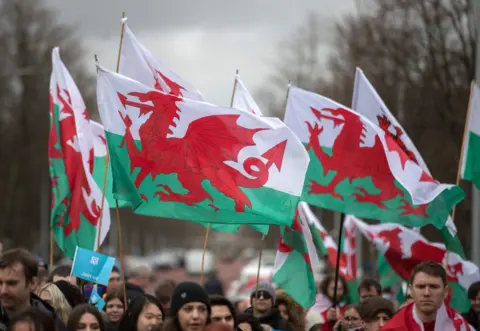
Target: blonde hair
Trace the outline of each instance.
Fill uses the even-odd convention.
[[[43,291],[47,291],[52,299],[52,306],[63,322],[67,323],[70,314],[72,310],[72,308],[68,302],[64,295],[61,291],[55,284],[51,283],[46,283],[48,284],[43,285],[38,292],[39,297]]]

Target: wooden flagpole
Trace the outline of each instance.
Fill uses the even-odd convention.
[[[116,207],[117,230],[118,234],[118,241],[119,255],[121,267],[122,287],[123,287],[124,305],[126,311],[128,303],[126,290],[125,267],[125,260],[123,254],[122,234],[121,225],[120,212],[119,208],[118,199],[115,199]],[[118,73],[119,71],[121,55],[124,35],[125,23],[123,20],[126,16],[126,12],[122,12],[122,22],[120,38],[119,47],[117,58],[116,72]]]
[[[50,239],[49,260],[49,266],[53,271],[54,257],[54,240],[55,242],[54,235],[54,228],[51,224],[50,229]]]
[[[472,103],[472,97],[474,89],[474,85],[475,83],[473,80],[471,83],[470,92],[470,96],[467,110],[466,115],[465,125],[464,129],[463,138],[461,146],[460,156],[459,161],[457,173],[456,184],[456,186],[459,186],[461,180],[461,176],[463,160],[464,155],[465,143],[467,137],[468,129],[468,120],[470,115]],[[451,216],[453,222],[454,220],[456,208],[456,205],[452,208],[452,213]]]
[[[207,249],[209,233],[211,229],[211,225],[210,222],[207,226],[205,235],[204,244],[202,255],[201,265],[200,278],[200,284],[203,284],[204,278],[204,266],[206,250]],[[231,98],[230,107],[230,108],[233,107],[233,103],[237,84],[237,80],[236,78],[239,72],[237,68],[234,82],[233,89]]]

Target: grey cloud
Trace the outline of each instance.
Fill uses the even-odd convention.
[[[168,1],[156,0],[85,0],[81,1],[69,0],[46,0],[46,4],[58,12],[60,20],[76,24],[80,29],[83,35],[104,38],[108,38],[118,34],[121,12],[126,11],[131,27],[137,31],[149,30],[161,33],[183,28],[226,29],[246,27],[260,27],[270,26],[280,30],[290,29],[303,19],[308,12],[313,11],[321,13],[326,19],[337,18],[339,13],[351,10],[354,6],[354,0],[246,0],[242,1],[224,0],[174,0]]]

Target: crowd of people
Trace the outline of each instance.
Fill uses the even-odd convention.
[[[282,290],[267,281],[260,281],[252,291],[248,304],[243,301],[233,302],[224,296],[221,288],[203,285],[193,282],[176,283],[173,279],[164,281],[148,294],[147,287],[148,279],[140,273],[130,274],[124,285],[118,269],[113,270],[104,296],[105,306],[100,311],[96,306],[89,304],[85,289],[92,286],[71,275],[71,266],[59,266],[48,272],[46,266],[40,265],[31,253],[22,249],[11,249],[0,254],[0,331],[90,331],[94,330],[143,331],[281,331],[402,330],[422,331],[448,330],[480,330],[480,283],[472,284],[468,294],[471,304],[471,311],[462,316],[448,306],[448,295],[447,276],[443,267],[435,262],[427,261],[416,266],[412,273],[407,301],[398,307],[390,300],[383,297],[381,285],[373,279],[364,279],[357,288],[360,302],[357,306],[344,301],[348,296],[346,283],[340,278],[335,290],[334,276],[327,276],[320,285],[315,305],[308,310],[304,309]]]

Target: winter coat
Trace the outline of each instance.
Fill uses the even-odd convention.
[[[52,307],[47,303],[34,294],[31,294],[30,303],[31,307],[51,316],[54,320],[56,325],[57,325],[58,331],[68,331],[64,323],[56,313],[53,307]],[[10,323],[10,318],[4,308],[0,304],[0,331],[6,331]]]

